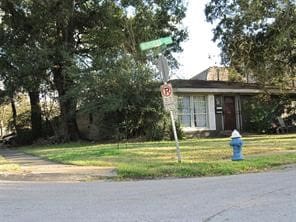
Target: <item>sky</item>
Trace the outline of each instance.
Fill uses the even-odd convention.
[[[206,69],[211,66],[218,65],[220,64],[220,51],[214,42],[212,41],[213,35],[212,31],[213,27],[210,23],[207,23],[204,13],[205,4],[210,0],[187,0],[188,4],[187,12],[186,17],[183,21],[183,25],[188,28],[188,40],[181,44],[184,51],[176,56],[177,59],[180,64],[180,68],[176,71],[175,78],[181,78],[186,79],[190,78]]]

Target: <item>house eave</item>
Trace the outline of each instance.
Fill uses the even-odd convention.
[[[210,93],[215,94],[224,93],[228,93],[247,94],[260,94],[266,92],[273,94],[296,94],[296,91],[294,90],[288,90],[270,89],[265,91],[260,89],[238,89],[224,88],[226,89],[218,88],[220,89],[216,88],[174,88],[173,91],[177,93]]]

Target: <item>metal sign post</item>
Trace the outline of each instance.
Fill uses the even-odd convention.
[[[177,133],[176,129],[175,122],[173,114],[173,111],[170,111],[171,121],[172,121],[172,125],[174,136],[175,141],[176,145],[177,158],[179,163],[181,163],[181,156],[179,144]]]
[[[161,87],[161,92],[163,100],[165,110],[169,112],[170,112],[174,137],[176,144],[176,149],[178,162],[181,163],[181,154],[178,140],[173,111],[175,108],[175,101],[173,95],[172,85],[167,83],[169,79],[169,69],[167,59],[161,54],[159,55],[158,64],[158,68],[161,74],[162,74],[162,78],[164,83]],[[140,44],[140,48],[142,51],[171,44],[173,43],[172,39],[170,36],[162,38],[156,40],[145,42]]]
[[[177,157],[179,164],[181,161],[181,155],[178,138],[176,129],[174,115],[173,116],[173,111],[175,108],[175,101],[174,99],[172,85],[170,84],[164,83],[161,87],[161,92],[163,100],[165,110],[170,112],[170,114],[172,125],[174,137],[176,145],[176,149]]]

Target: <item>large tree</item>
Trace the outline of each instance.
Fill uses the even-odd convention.
[[[279,84],[283,86],[287,86],[286,81],[295,78],[296,68],[296,0],[212,0],[207,5],[205,10],[206,16],[208,21],[215,24],[214,35],[214,41],[216,41],[222,50],[222,62],[234,68],[242,74],[246,75],[250,74],[254,76],[259,83],[266,84]]]
[[[63,128],[63,136],[65,140],[74,140],[80,137],[76,123],[77,98],[80,92],[74,89],[79,89],[79,80],[87,70],[90,74],[95,71],[104,72],[110,68],[109,66],[117,63],[111,62],[121,58],[124,54],[132,56],[142,63],[146,63],[146,57],[141,54],[138,46],[140,42],[171,35],[175,41],[170,51],[165,53],[173,61],[172,51],[181,51],[179,43],[186,38],[186,32],[179,28],[179,23],[185,15],[185,8],[182,0],[147,0],[143,1],[127,0],[116,1],[106,0],[29,0],[25,1],[15,0],[3,0],[0,4],[0,8],[4,13],[6,28],[2,29],[4,33],[10,30],[11,22],[15,21],[15,16],[21,14],[24,19],[16,21],[22,23],[21,28],[30,43],[30,50],[35,52],[37,56],[49,62],[48,69],[30,73],[31,76],[37,76],[41,79],[52,81],[54,89],[58,92]],[[104,58],[101,68],[94,64],[97,58]]]
[[[0,32],[0,50],[1,48],[0,61],[1,67],[0,76],[10,94],[11,100],[13,102],[13,98],[19,91],[26,91],[29,96],[31,107],[31,117],[32,139],[36,139],[42,136],[42,124],[40,101],[39,96],[40,86],[45,77],[45,73],[48,67],[46,52],[40,50],[40,37],[38,21],[34,19],[34,18],[28,9],[30,5],[30,1],[1,1],[0,4],[1,13]],[[13,104],[12,104],[15,114],[12,116],[16,116],[16,110]]]

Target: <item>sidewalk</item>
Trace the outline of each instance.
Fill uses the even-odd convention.
[[[37,157],[25,154],[21,152],[16,149],[6,148],[0,148],[0,154],[5,158],[12,163],[18,164],[22,170],[20,172],[12,173],[0,173],[0,180],[25,181],[63,181],[67,182],[74,181],[89,181],[101,179],[105,179],[116,176],[115,168],[111,167],[103,167],[81,166],[68,165],[60,164],[41,159]]]

